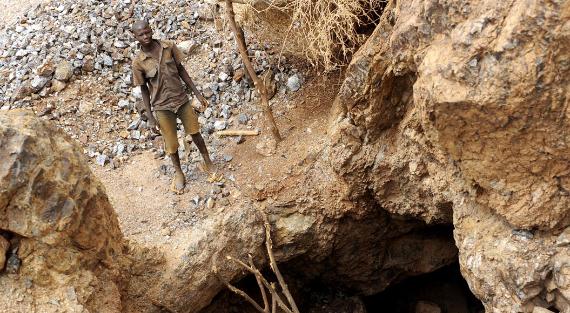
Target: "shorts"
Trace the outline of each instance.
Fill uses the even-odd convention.
[[[159,110],[155,111],[156,118],[164,141],[165,148],[165,152],[169,154],[173,154],[177,152],[179,145],[177,134],[177,123],[176,119],[179,118],[182,122],[184,129],[186,135],[193,135],[199,133],[199,125],[197,116],[189,101],[180,107],[176,113],[168,110]]]

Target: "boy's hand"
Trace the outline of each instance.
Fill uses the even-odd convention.
[[[208,106],[209,105],[206,99],[201,94],[198,98],[199,102],[200,100],[201,106],[201,112],[204,112]]]
[[[203,113],[206,109],[208,107],[208,103],[206,99],[202,96],[201,95],[196,97],[196,100],[193,100],[192,103],[192,107],[197,111],[201,113]],[[196,101],[197,100],[199,101]]]
[[[146,117],[148,118],[147,124],[148,122],[148,127],[154,132],[158,134],[159,132],[159,130],[157,122],[155,118],[151,115]]]

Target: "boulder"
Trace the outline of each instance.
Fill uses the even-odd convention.
[[[216,294],[225,288],[222,282],[218,279],[218,275],[229,281],[243,277],[243,272],[236,264],[226,260],[226,256],[231,256],[238,259],[247,260],[249,254],[253,255],[256,262],[261,263],[264,251],[263,243],[264,237],[264,231],[260,215],[255,209],[245,207],[227,208],[221,207],[211,212],[208,217],[200,221],[194,226],[178,236],[190,239],[186,241],[184,251],[175,251],[168,259],[175,260],[160,269],[161,275],[155,281],[147,296],[149,302],[157,303],[171,311],[198,312],[209,304]],[[214,265],[219,270],[217,275],[213,270]]]
[[[347,198],[355,202],[372,201],[389,212],[403,217],[420,219],[429,224],[453,224],[462,273],[474,293],[483,303],[487,312],[531,312],[535,306],[552,307],[561,312],[570,311],[570,254],[564,238],[564,230],[570,226],[570,194],[566,185],[570,178],[569,149],[570,145],[567,88],[570,77],[558,73],[569,70],[566,60],[570,58],[568,16],[569,2],[519,1],[498,4],[488,1],[424,1],[421,6],[411,0],[388,4],[374,33],[353,57],[331,112],[331,153],[329,158],[336,173],[351,188]]]
[[[122,253],[122,237],[116,215],[111,206],[102,186],[91,172],[80,147],[61,130],[38,118],[32,112],[13,110],[0,113],[0,160],[0,209],[0,231],[12,234],[11,247],[12,254],[8,262],[12,269],[8,275],[0,275],[0,305],[4,312],[55,312],[56,308],[68,312],[120,312],[120,293],[116,284],[118,256]]]

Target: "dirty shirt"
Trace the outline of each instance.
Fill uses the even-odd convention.
[[[152,111],[164,110],[168,110],[176,113],[179,107],[186,103],[188,100],[183,83],[178,73],[177,65],[183,60],[183,55],[174,43],[166,41],[158,41],[162,48],[160,52],[158,60],[149,53],[148,54],[141,50],[139,52],[134,59],[132,64],[133,78],[133,85],[138,86],[148,84],[150,95],[150,103]]]

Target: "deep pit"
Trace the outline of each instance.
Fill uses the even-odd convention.
[[[333,286],[315,282],[305,284],[288,277],[291,286],[299,288],[293,292],[302,312],[319,313],[424,313],[485,313],[484,308],[481,302],[473,295],[464,279],[461,275],[458,261],[434,272],[405,279],[382,292],[374,295],[362,297],[342,291],[342,286]],[[223,290],[213,301],[209,307],[201,311],[201,313],[244,313],[257,312],[247,301],[227,290]],[[250,275],[236,283],[236,286],[245,291],[259,303],[263,303],[254,277]]]
[[[457,256],[450,263],[425,274],[413,274],[413,271],[403,272],[396,269],[387,272],[391,282],[379,280],[370,281],[370,286],[364,290],[382,289],[385,284],[389,286],[380,292],[370,295],[354,289],[354,284],[341,282],[346,278],[337,277],[337,281],[334,280],[336,268],[329,266],[336,263],[331,260],[325,261],[326,266],[316,264],[304,258],[293,259],[283,263],[280,266],[301,312],[318,313],[380,313],[384,312],[397,313],[484,313],[484,306],[472,293],[461,274]],[[229,313],[248,312],[256,312],[253,307],[239,296],[225,289],[214,298],[211,305],[200,313],[225,312]],[[453,228],[445,225],[429,226],[422,223],[423,227],[402,236],[404,238],[420,236],[426,238],[442,238],[453,246]],[[252,274],[233,283],[262,305],[262,299],[256,282]],[[417,272],[421,272],[420,265],[431,262],[428,260],[418,260],[416,254],[409,254],[410,262],[418,265]],[[374,261],[365,259],[364,255],[352,256],[364,264]],[[265,268],[264,276],[270,280],[275,281],[274,275]],[[378,257],[378,254],[367,251],[360,251],[372,258]],[[408,251],[410,247],[399,247],[397,251]],[[424,259],[438,255],[426,253]],[[386,254],[394,253],[395,249],[387,249]],[[409,246],[418,250],[417,242]],[[405,246],[406,241],[395,240]],[[358,269],[352,270],[357,273]]]
[[[389,312],[394,313],[437,312],[446,313],[484,313],[484,308],[481,302],[473,295],[464,279],[461,275],[458,261],[434,272],[414,277],[411,277],[389,288],[382,293],[364,298],[364,302],[369,313]],[[419,307],[431,307],[433,311],[422,311]],[[436,311],[438,307],[442,311]]]

